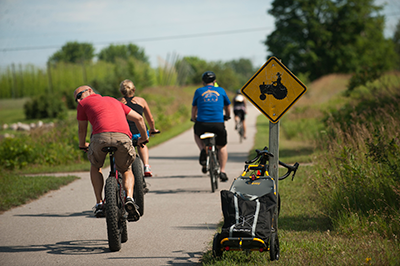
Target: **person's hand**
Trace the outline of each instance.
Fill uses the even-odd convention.
[[[80,149],[84,151],[87,152],[88,150],[89,143],[87,141],[84,146],[79,146],[79,150]]]
[[[138,146],[141,145],[139,146],[144,147],[144,145],[148,143],[149,141],[148,142],[148,137],[146,136],[142,137],[142,136],[137,140],[137,144]]]
[[[152,136],[152,135],[160,133],[160,131],[155,129],[154,129],[150,131],[150,136]]]

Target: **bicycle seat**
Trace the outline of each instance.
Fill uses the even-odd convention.
[[[110,152],[114,152],[117,151],[117,147],[110,146],[108,147],[103,147],[101,150],[106,153]]]
[[[200,139],[204,139],[216,137],[216,134],[208,132],[205,133],[200,136]]]

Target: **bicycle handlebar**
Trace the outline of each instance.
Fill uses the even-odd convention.
[[[264,147],[264,149],[262,150],[255,149],[257,150],[255,150],[257,154],[255,158],[252,159],[244,162],[247,164],[251,164],[259,160],[261,165],[265,165],[269,159],[269,157],[274,157],[274,155],[268,151],[268,147]],[[287,178],[293,171],[292,180],[292,182],[298,169],[299,165],[298,161],[292,166],[287,164],[280,161],[277,163],[287,169],[287,171],[283,176],[279,177],[278,176],[278,180],[282,180]]]

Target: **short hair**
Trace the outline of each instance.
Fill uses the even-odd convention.
[[[135,91],[135,86],[133,82],[131,80],[127,79],[120,83],[120,91],[125,97],[128,96],[133,95]]]

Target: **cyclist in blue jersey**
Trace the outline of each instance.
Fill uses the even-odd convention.
[[[203,87],[199,88],[196,90],[193,98],[191,119],[195,122],[194,129],[194,135],[196,143],[200,150],[200,163],[203,167],[202,168],[203,173],[207,172],[205,167],[206,161],[206,154],[204,145],[200,138],[200,135],[206,132],[217,134],[216,143],[218,150],[218,157],[220,165],[221,174],[220,175],[220,179],[224,182],[228,180],[225,170],[226,163],[228,158],[227,146],[227,133],[224,122],[225,118],[230,119],[230,105],[231,103],[225,91],[222,87],[215,87],[216,77],[215,72],[207,71],[202,75]]]

